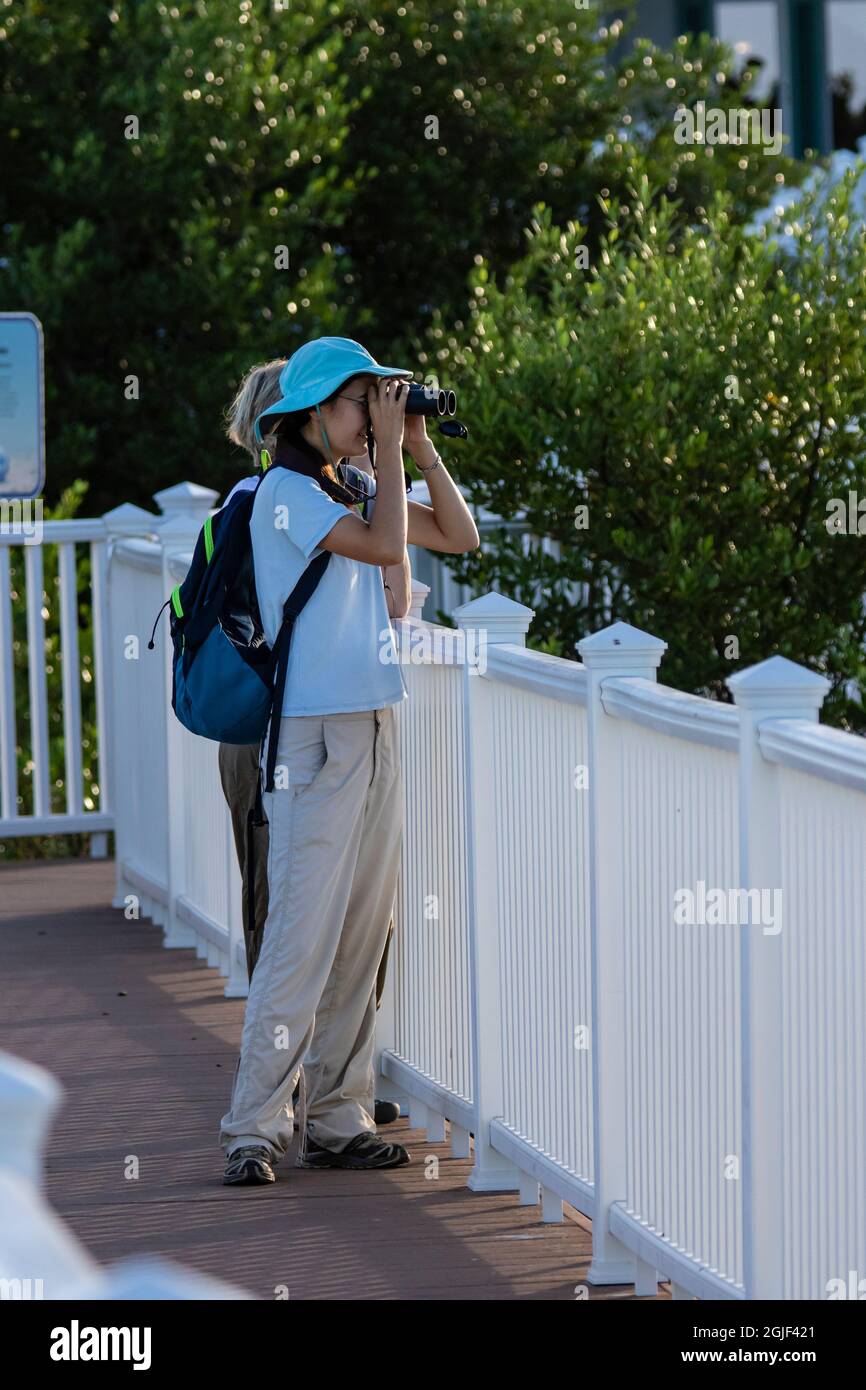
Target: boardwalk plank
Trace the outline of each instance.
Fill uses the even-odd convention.
[[[294,1150],[277,1169],[277,1183],[265,1189],[231,1189],[221,1186],[223,1159],[218,1143],[219,1120],[228,1105],[245,1003],[223,997],[223,979],[188,950],[164,950],[161,930],[146,921],[130,922],[110,906],[114,867],[108,862],[52,861],[0,866],[0,924],[4,949],[0,999],[0,1048],[47,1066],[67,1090],[46,1157],[47,1198],[98,1260],[105,1262],[132,1255],[157,1253],[232,1282],[264,1299],[573,1300],[590,1260],[590,1225],[576,1212],[558,1226],[541,1224],[537,1207],[520,1207],[514,1194],[476,1194],[465,1187],[471,1161],[451,1158],[448,1144],[431,1144],[403,1118],[386,1131],[408,1145],[414,1161],[388,1173],[311,1172],[293,1168]],[[631,1287],[589,1290],[592,1298],[634,1298]],[[427,1181],[424,1160],[430,1154],[439,1158],[439,1177]],[[130,1156],[138,1161],[138,1177],[127,1177]]]

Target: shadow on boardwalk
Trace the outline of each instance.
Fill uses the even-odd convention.
[[[449,1144],[432,1144],[404,1118],[386,1130],[408,1145],[413,1162],[386,1174],[295,1170],[291,1153],[277,1170],[277,1183],[264,1189],[223,1188],[218,1124],[229,1103],[245,1001],[224,998],[222,977],[187,949],[166,951],[161,930],[146,922],[129,922],[111,906],[114,867],[103,860],[9,864],[0,868],[0,922],[3,934],[3,969],[0,973],[0,1048],[46,1066],[67,1089],[46,1157],[46,1197],[101,1263],[129,1255],[162,1254],[268,1299],[572,1299],[585,1280],[590,1258],[590,1223],[569,1208],[563,1224],[542,1224],[539,1207],[520,1207],[516,1193],[475,1194],[465,1186],[472,1161],[451,1158]],[[589,1297],[634,1299],[629,1287],[589,1289]],[[425,1158],[439,1158],[439,1178],[425,1179]],[[138,1177],[126,1177],[137,1159]]]

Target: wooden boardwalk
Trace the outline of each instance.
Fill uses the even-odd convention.
[[[464,1185],[472,1162],[453,1158],[447,1144],[431,1144],[403,1118],[385,1131],[408,1145],[413,1162],[387,1173],[310,1172],[293,1168],[291,1154],[277,1170],[277,1183],[264,1189],[223,1188],[218,1123],[228,1105],[245,1003],[223,997],[223,978],[188,949],[167,951],[160,930],[147,922],[129,922],[111,906],[114,867],[108,862],[50,861],[0,867],[0,925],[3,935],[0,981],[0,1048],[49,1067],[67,1089],[47,1157],[47,1198],[97,1259],[105,1263],[129,1255],[160,1254],[237,1285],[260,1298],[325,1299],[572,1300],[585,1279],[590,1257],[590,1222],[568,1207],[563,1224],[542,1224],[538,1207],[520,1207],[515,1193],[476,1194]],[[634,1300],[633,1288],[589,1289],[589,1298]],[[425,1158],[437,1155],[439,1178],[425,1179]],[[138,1177],[126,1176],[137,1159]]]

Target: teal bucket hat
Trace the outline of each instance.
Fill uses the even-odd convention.
[[[413,377],[411,369],[380,365],[361,344],[349,338],[325,336],[307,342],[297,349],[287,362],[280,375],[281,399],[257,417],[255,423],[255,435],[258,443],[262,442],[260,424],[264,419],[316,406],[352,377],[361,374],[372,374],[384,377]]]

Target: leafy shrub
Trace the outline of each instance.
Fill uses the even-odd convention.
[[[479,266],[467,334],[446,337],[436,367],[460,384],[474,432],[462,477],[473,498],[509,520],[522,515],[531,534],[552,539],[555,553],[523,552],[519,537],[503,529],[492,554],[468,556],[454,568],[458,578],[484,588],[496,586],[537,609],[531,636],[543,648],[572,656],[577,639],[618,618],[655,633],[669,643],[660,673],[667,684],[725,699],[732,669],[779,653],[829,675],[834,686],[824,708],[827,720],[864,729],[866,536],[832,530],[833,499],[860,498],[866,532],[866,360],[866,232],[848,214],[854,170],[820,209],[808,201],[788,220],[797,255],[785,258],[772,238],[749,235],[731,215],[730,196],[719,192],[693,226],[679,226],[676,208],[641,181],[626,201],[607,205],[608,230],[588,271],[575,267],[583,230],[573,222],[559,229],[544,206],[537,206],[525,255],[500,285]]]

